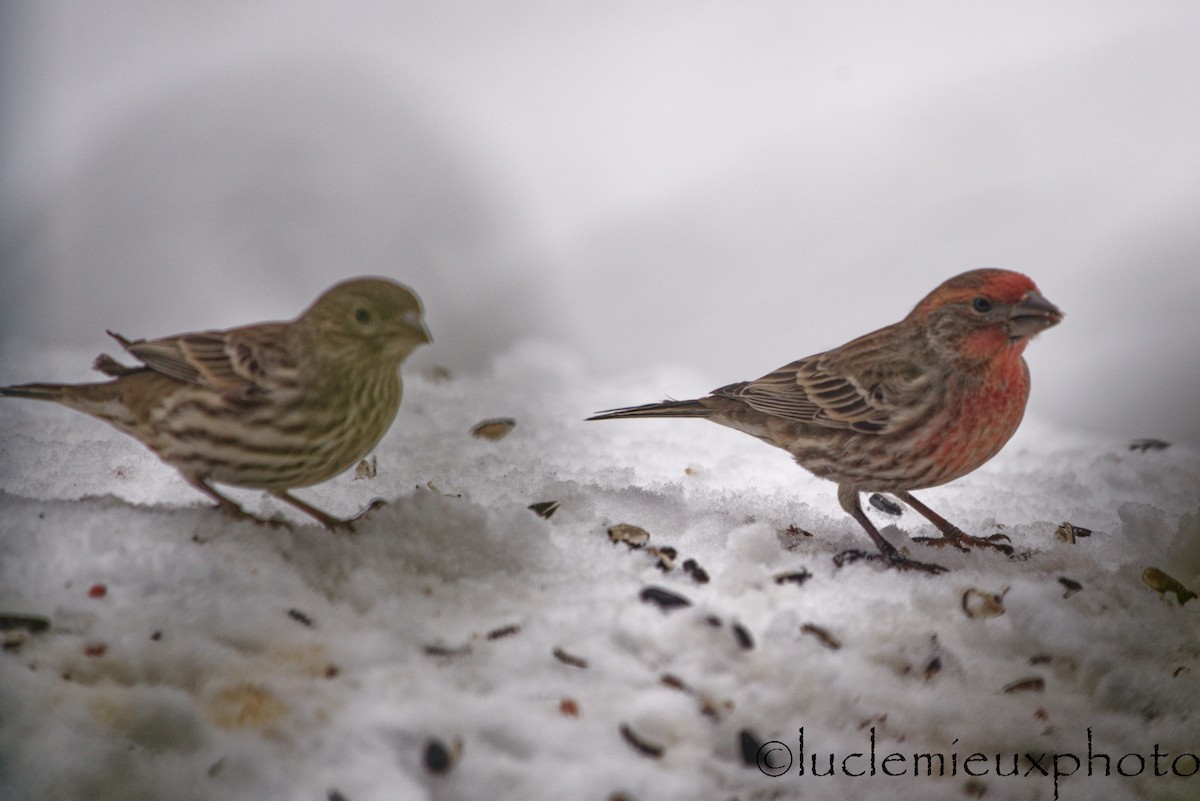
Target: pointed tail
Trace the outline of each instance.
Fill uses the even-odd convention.
[[[586,420],[601,420],[623,418],[650,418],[654,417],[699,418],[709,417],[712,413],[710,409],[698,400],[671,401],[607,410],[598,413]]]
[[[26,384],[4,387],[0,387],[0,396],[26,398],[59,402],[63,401],[67,385],[57,384]]]

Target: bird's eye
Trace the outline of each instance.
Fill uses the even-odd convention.
[[[355,312],[355,320],[361,324],[366,324],[370,322],[370,312],[365,308],[359,307]]]
[[[979,313],[988,313],[992,308],[992,304],[986,297],[976,297],[972,303],[972,308]]]

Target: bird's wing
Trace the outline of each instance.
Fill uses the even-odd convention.
[[[754,381],[735,384],[714,391],[712,395],[735,399],[764,414],[828,428],[847,429],[869,434],[886,434],[903,428],[937,396],[938,388],[931,376],[906,364],[872,362],[872,370],[853,370],[837,350],[796,361]]]
[[[261,324],[237,329],[193,333],[152,340],[128,340],[113,334],[126,350],[150,369],[179,380],[203,386],[223,394],[246,398],[269,395],[289,373],[294,374],[296,366],[284,345],[284,324]]]

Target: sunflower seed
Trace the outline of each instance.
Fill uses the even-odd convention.
[[[612,526],[607,530],[610,540],[614,543],[624,542],[631,549],[641,548],[650,540],[650,535],[646,530],[634,525],[623,523],[619,523]]]
[[[506,437],[516,425],[516,421],[511,418],[491,418],[482,421],[473,426],[470,432],[474,437],[494,441],[498,441]]]
[[[690,606],[691,601],[680,595],[656,586],[648,586],[642,590],[639,596],[642,601],[655,604],[665,611]]]

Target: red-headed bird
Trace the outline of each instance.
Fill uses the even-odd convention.
[[[797,463],[817,476],[837,482],[839,503],[866,531],[889,566],[940,573],[944,568],[906,558],[881,535],[862,510],[861,492],[889,492],[904,501],[935,525],[942,536],[928,541],[933,545],[990,546],[1011,554],[1002,534],[983,539],[966,534],[913,497],[911,491],[939,486],[968,474],[995,456],[1013,435],[1022,420],[1030,388],[1029,371],[1022,354],[1032,336],[1060,322],[1064,314],[1024,275],[1009,270],[979,269],[953,277],[932,291],[901,321],[858,338],[839,347],[795,361],[756,380],[726,385],[699,399],[658,403],[605,411],[590,420],[643,417],[702,417],[750,434],[789,452]]]

